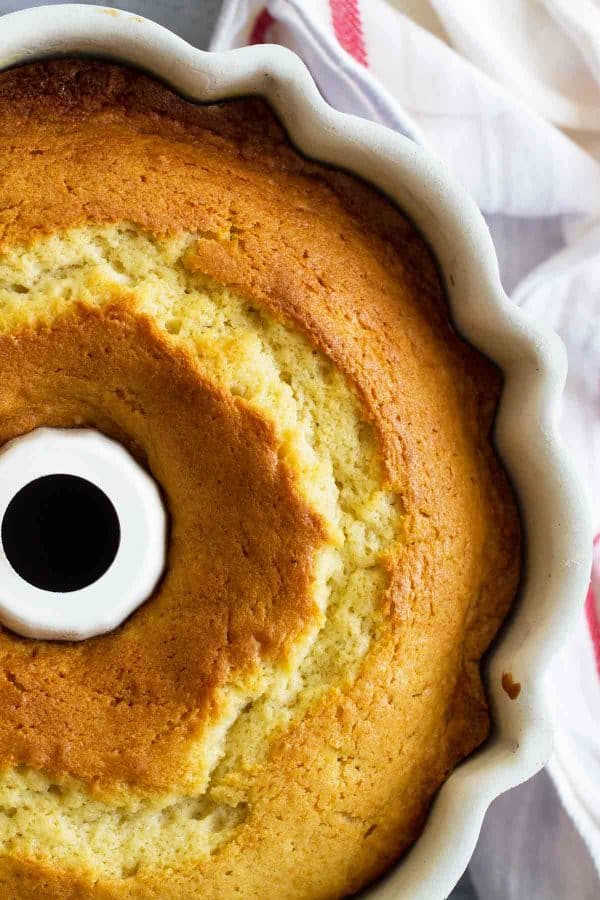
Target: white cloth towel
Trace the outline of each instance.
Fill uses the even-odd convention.
[[[381,122],[419,140],[440,155],[483,210],[496,245],[503,282],[513,301],[554,328],[566,343],[570,366],[563,408],[563,432],[592,495],[596,532],[600,533],[600,346],[600,6],[594,0],[428,0],[428,15],[444,42],[399,9],[416,5],[406,0],[228,0],[212,43],[212,50],[265,41],[284,44],[302,56],[325,98],[335,107]],[[557,747],[549,771],[600,872],[600,540],[591,588],[576,633],[566,636],[564,647],[547,676],[554,714]]]

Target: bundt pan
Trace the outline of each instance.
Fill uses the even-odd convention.
[[[542,685],[545,667],[580,610],[591,563],[591,537],[585,497],[557,433],[557,415],[567,366],[560,339],[526,317],[502,292],[493,245],[479,210],[433,155],[401,136],[378,125],[334,111],[321,97],[306,68],[294,54],[278,46],[259,46],[223,53],[202,52],[151,21],[123,12],[82,5],[58,5],[27,10],[2,17],[0,29],[0,65],[3,69],[47,58],[75,55],[112,59],[147,71],[192,101],[211,102],[247,95],[260,95],[272,106],[295,144],[306,156],[357,174],[384,192],[414,221],[433,249],[445,283],[455,326],[467,340],[498,364],[504,375],[504,387],[495,425],[495,445],[517,492],[524,530],[524,575],[515,607],[484,663],[484,677],[493,723],[492,734],[485,744],[456,769],[437,794],[421,836],[402,860],[364,894],[374,900],[440,900],[448,895],[469,862],[486,810],[495,797],[532,776],[547,762],[553,745]]]

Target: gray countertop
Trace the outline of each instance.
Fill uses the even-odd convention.
[[[452,895],[452,900],[586,900],[596,900],[600,895],[600,886],[591,860],[580,838],[562,807],[547,773],[541,773],[530,781],[499,798],[488,812],[476,851],[468,871]],[[98,3],[94,5],[118,7],[151,18],[168,27],[196,46],[205,48],[208,44],[221,4],[220,0],[121,0],[117,3]],[[8,13],[22,8],[45,5],[50,0],[0,0],[0,13]]]
[[[135,13],[154,20],[167,27],[184,38],[192,44],[201,48],[207,48],[221,5],[221,0],[121,0],[115,3],[107,2],[97,2],[86,0],[92,5],[117,8]],[[26,8],[52,4],[52,0],[0,0],[0,13],[4,14]],[[65,2],[65,0],[53,0],[57,2]]]

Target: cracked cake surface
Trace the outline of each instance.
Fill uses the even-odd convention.
[[[206,106],[191,104],[140,72],[101,62],[61,59],[0,74],[0,444],[40,426],[95,428],[122,442],[160,484],[171,522],[166,573],[151,598],[114,632],[76,644],[29,640],[0,629],[0,894],[13,898],[334,898],[349,895],[386,870],[418,837],[434,793],[456,765],[486,738],[490,726],[479,663],[516,595],[520,566],[520,528],[514,497],[491,444],[491,427],[502,383],[498,370],[454,332],[432,255],[410,222],[385,198],[358,179],[304,158],[293,149],[267,105],[257,97]]]

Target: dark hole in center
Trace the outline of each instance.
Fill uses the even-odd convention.
[[[4,514],[1,529],[1,538],[4,551],[13,569],[26,581],[38,588],[56,592],[70,592],[86,587],[98,580],[108,569],[116,556],[120,542],[120,525],[117,513],[111,501],[103,491],[91,482],[78,476],[63,474],[53,474],[38,478],[26,485],[13,497]]]

